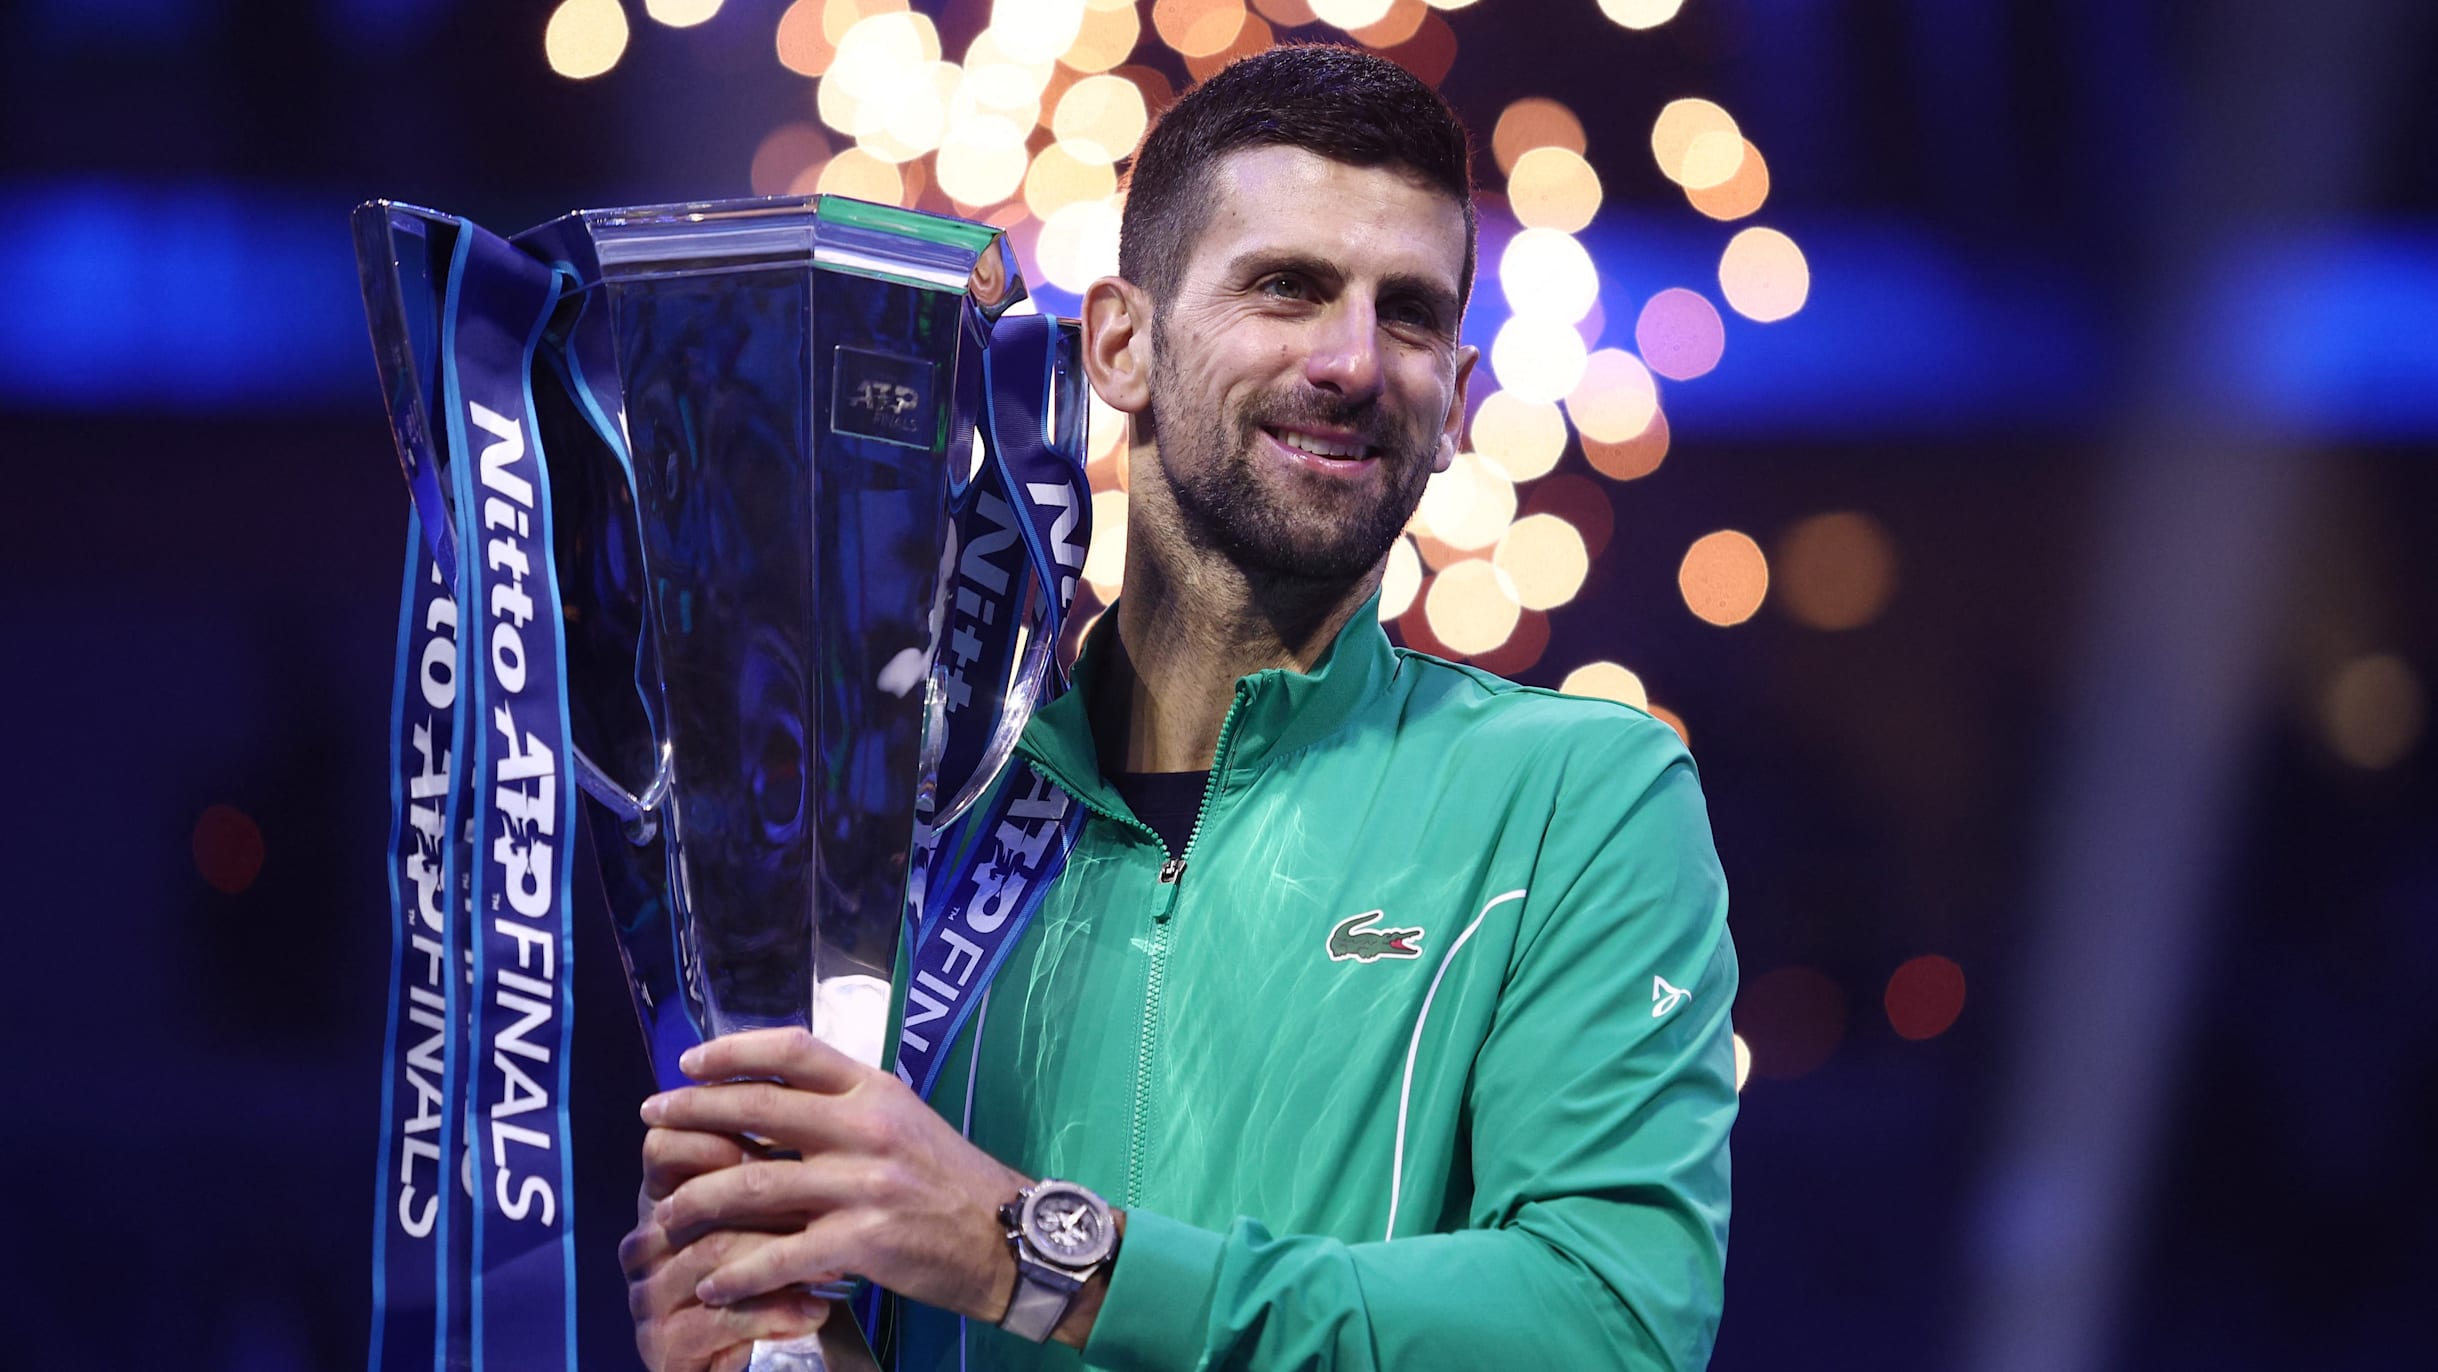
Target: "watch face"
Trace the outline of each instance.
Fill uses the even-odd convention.
[[[1069,1268],[1086,1267],[1104,1260],[1113,1248],[1115,1237],[1113,1220],[1107,1205],[1089,1190],[1071,1183],[1051,1182],[1037,1187],[1025,1206],[1022,1229],[1027,1240],[1047,1261]]]

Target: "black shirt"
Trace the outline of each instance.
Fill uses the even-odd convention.
[[[1122,772],[1109,775],[1109,781],[1134,815],[1161,837],[1171,857],[1181,857],[1192,833],[1208,783],[1209,771],[1193,772]]]

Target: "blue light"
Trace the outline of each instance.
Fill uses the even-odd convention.
[[[0,296],[0,406],[85,412],[132,407],[208,412],[303,408],[357,412],[378,404],[348,231],[349,199],[199,182],[162,187],[95,181],[0,183],[0,216],[16,228],[17,285]],[[2122,370],[2121,312],[2062,266],[1967,258],[1940,239],[1888,222],[1791,224],[1811,266],[1812,295],[1796,316],[1764,326],[1727,312],[1726,352],[1717,370],[1689,382],[1662,382],[1663,399],[1680,432],[1730,438],[1849,439],[2006,431],[2085,432],[2107,422]],[[2271,240],[2205,268],[2202,374],[2177,380],[2186,405],[2219,405],[2229,421],[2324,435],[2399,438],[2438,436],[2438,223],[2388,225]],[[1717,299],[1716,262],[1728,232],[1676,216],[1608,216],[1582,236],[1603,273],[1604,345],[1629,347],[1639,306],[1663,287],[1687,284]],[[1465,334],[1485,346],[1507,313],[1495,279],[1478,287]],[[1077,303],[1065,291],[1041,289],[1042,308],[1068,313]]]
[[[360,402],[376,396],[343,199],[245,193],[216,183],[143,188],[118,183],[88,182],[0,188],[0,219],[14,225],[24,270],[15,289],[0,297],[0,402],[16,407],[82,410],[131,406],[200,411],[256,409],[279,405]]]

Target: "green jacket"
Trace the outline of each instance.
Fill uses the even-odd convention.
[[[985,1150],[1030,1175],[1082,1181],[1127,1210],[1128,1227],[1083,1364],[1119,1372],[1204,1368],[1592,1369],[1702,1367],[1720,1316],[1729,1209],[1728,1131],[1736,1113],[1729,1012],[1738,985],[1723,883],[1692,761],[1671,729],[1631,707],[1542,691],[1391,645],[1366,606],[1311,675],[1271,669],[1239,681],[1182,875],[1163,881],[1165,850],[1103,779],[1083,707],[1102,642],[1087,649],[1075,688],[1031,721],[1021,751],[1092,811],[1068,865],[947,1058],[932,1103]],[[902,1369],[1076,1367],[1078,1355],[908,1304],[897,1329]]]

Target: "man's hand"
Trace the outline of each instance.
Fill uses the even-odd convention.
[[[638,1349],[646,1366],[656,1372],[742,1372],[749,1364],[754,1340],[793,1338],[817,1332],[829,1313],[829,1303],[791,1288],[722,1307],[705,1307],[695,1292],[700,1281],[721,1263],[774,1240],[776,1235],[738,1230],[673,1232],[653,1220],[653,1208],[688,1180],[744,1161],[747,1151],[731,1138],[655,1129],[646,1136],[638,1225],[620,1244],[620,1262],[627,1276]]]
[[[663,1093],[643,1103],[648,1151],[688,1160],[687,1175],[654,1207],[649,1223],[680,1238],[715,1226],[722,1231],[681,1250],[681,1257],[718,1240],[730,1240],[702,1268],[691,1291],[710,1310],[741,1310],[800,1284],[831,1282],[847,1272],[870,1279],[898,1294],[972,1319],[997,1321],[1015,1288],[1015,1266],[995,1212],[1030,1182],[972,1145],[892,1075],[863,1066],[800,1029],[773,1029],[723,1036],[688,1052],[679,1063],[691,1077],[718,1083]],[[750,1156],[734,1141],[744,1135],[801,1155],[787,1160]],[[783,1234],[733,1232],[739,1230],[790,1230]]]

